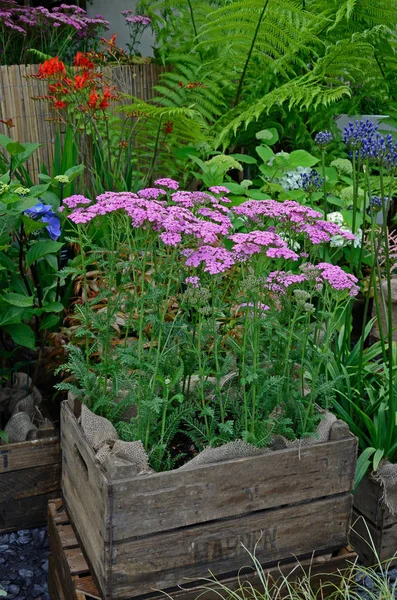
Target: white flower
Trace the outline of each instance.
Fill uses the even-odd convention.
[[[340,226],[342,226],[344,224],[344,220],[343,215],[338,211],[334,211],[336,212],[332,212],[327,215],[327,221],[334,223]]]

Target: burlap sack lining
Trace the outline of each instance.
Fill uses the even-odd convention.
[[[383,489],[383,502],[390,512],[392,516],[397,516],[397,464],[393,464],[387,461],[383,461],[380,465],[376,473],[372,473],[372,478],[381,484]]]
[[[86,405],[82,404],[81,410],[80,423],[89,443],[95,451],[96,458],[105,469],[112,457],[122,458],[131,464],[131,474],[142,475],[154,472],[149,466],[149,458],[141,441],[126,442],[119,440],[117,432],[113,426],[106,418],[98,416],[91,412]],[[328,412],[322,410],[323,416],[314,436],[299,440],[291,441],[281,436],[275,437],[272,444],[269,448],[258,448],[239,439],[216,448],[208,447],[182,466],[175,470],[181,471],[194,468],[198,466],[213,463],[234,459],[266,454],[272,451],[284,448],[306,447],[329,440],[333,423],[337,420],[335,416]]]
[[[42,416],[39,408],[42,401],[42,397],[38,389],[34,386],[30,377],[24,373],[16,373],[13,378],[5,387],[0,390],[0,411],[6,415],[7,421],[5,428],[8,438],[8,443],[17,443],[29,440],[37,439],[39,426],[46,420]]]

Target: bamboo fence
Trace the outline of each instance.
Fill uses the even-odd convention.
[[[37,73],[38,65],[14,65],[10,66],[0,66],[0,119],[5,120],[12,119],[15,126],[8,130],[6,126],[0,123],[0,132],[4,133],[16,141],[22,142],[37,142],[42,145],[31,158],[27,167],[34,180],[40,172],[43,164],[49,168],[53,158],[56,129],[59,125],[54,122],[54,112],[46,101],[35,100],[34,98],[48,94],[48,82],[29,77]],[[153,87],[158,81],[159,76],[163,69],[157,65],[148,63],[140,65],[128,66],[106,67],[102,70],[105,80],[110,82],[118,88],[120,92],[135,96],[143,100],[150,100],[154,95]]]

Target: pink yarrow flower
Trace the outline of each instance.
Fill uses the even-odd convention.
[[[156,180],[154,183],[155,186],[159,186],[164,187],[171,190],[178,190],[179,188],[179,183],[175,180],[168,178],[163,178]]]
[[[190,285],[195,288],[199,288],[200,286],[200,277],[196,276],[189,276],[191,277],[187,277],[184,281],[186,284]]]
[[[233,266],[235,262],[233,254],[224,248],[210,246],[204,245],[192,253],[186,261],[186,266],[198,267],[202,263],[204,263],[203,270],[211,274],[216,274],[224,272]]]

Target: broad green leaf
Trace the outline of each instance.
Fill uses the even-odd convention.
[[[1,147],[6,148],[8,144],[14,143],[14,141],[10,138],[7,136],[3,134],[0,134],[0,146],[3,146]]]
[[[4,327],[5,326],[19,323],[23,317],[24,310],[20,308],[16,307],[10,306],[6,303],[0,305],[0,326]]]
[[[50,176],[44,173],[40,173],[38,177],[39,177],[40,180],[45,182],[47,183],[51,183],[52,179]]]
[[[377,449],[373,458],[373,471],[377,471],[378,467],[380,462],[384,456],[384,450],[382,449]]]
[[[231,205],[233,206],[237,206],[247,201],[247,197],[245,196],[234,195],[230,197],[231,201]]]
[[[33,296],[25,296],[21,294],[15,293],[7,293],[3,295],[3,300],[9,304],[16,307],[23,308],[28,308],[33,306]]]
[[[336,196],[327,196],[327,203],[329,203],[336,206],[343,207],[344,207],[346,203],[340,198]]]
[[[46,254],[44,258],[46,261],[54,271],[58,271],[58,260],[56,255],[54,254]]]
[[[16,156],[17,154],[21,154],[25,149],[22,145],[16,142],[12,142],[8,144],[7,143],[6,148],[7,152],[12,156]]]
[[[16,266],[12,260],[9,256],[2,252],[0,252],[0,266],[1,266],[9,270],[14,272],[16,270]]]
[[[28,160],[33,153],[41,146],[41,144],[28,142],[29,143],[24,143],[20,145],[23,146],[23,152],[17,154],[16,159],[17,164],[21,165],[22,164],[27,160]]]
[[[41,185],[36,185],[30,188],[30,192],[29,195],[35,197],[41,196],[48,188],[48,184],[39,184]]]
[[[265,145],[261,145],[261,146],[256,147],[256,151],[260,158],[266,163],[272,158],[274,157],[274,154],[273,150],[269,147]]]
[[[10,325],[5,328],[8,333],[15,343],[21,346],[33,349],[35,348],[35,336],[31,328],[26,324],[24,323],[20,323],[15,325]]]
[[[2,439],[6,444],[8,441],[8,434],[7,432],[0,429],[0,439]],[[8,595],[6,591],[0,588],[0,596],[5,597]]]
[[[279,137],[277,129],[273,128],[268,128],[270,129],[265,129],[260,131],[256,133],[256,138],[260,140],[263,140],[268,146],[272,145],[278,141]]]
[[[43,311],[46,312],[60,312],[64,310],[64,307],[62,303],[58,302],[52,302],[43,305]]]
[[[26,255],[26,268],[28,268],[35,262],[44,256],[48,254],[55,253],[61,249],[64,244],[50,240],[44,240],[42,241],[38,241],[31,246],[28,251]]]
[[[291,199],[299,201],[302,201],[305,197],[305,192],[302,190],[292,190],[281,193],[279,196],[279,200],[287,200]]]
[[[272,197],[267,194],[258,190],[247,190],[246,195],[247,193],[248,198],[256,200],[262,200],[269,199]]]
[[[250,164],[257,164],[257,160],[253,157],[249,155],[236,153],[237,154],[231,154],[230,156],[236,160],[243,163]]]
[[[296,150],[291,152],[289,156],[289,165],[291,168],[295,168],[299,166],[306,167],[311,167],[315,165],[319,162],[319,159],[315,157],[306,151],[304,150]]]
[[[35,231],[37,231],[45,228],[48,224],[41,221],[37,221],[25,215],[21,215],[21,219],[24,224],[26,234],[29,235]]]
[[[23,198],[19,200],[19,198],[15,203],[13,207],[13,211],[18,211],[19,215],[20,214],[24,212],[28,209],[31,208],[37,204],[38,202],[37,198],[34,198],[27,196]]]
[[[59,324],[60,320],[61,319],[54,314],[47,314],[43,319],[40,326],[39,330],[49,329]]]
[[[245,192],[245,188],[242,186],[236,183],[230,182],[226,182],[228,183],[221,184],[223,185],[229,189],[232,194],[240,194]]]
[[[342,210],[340,211],[344,219],[344,220],[349,228],[352,229],[353,225],[353,211],[347,210]],[[356,212],[356,220],[355,225],[356,229],[362,226],[363,220],[361,214],[358,212]]]
[[[70,168],[65,171],[64,175],[68,177],[70,181],[72,181],[78,176],[84,172],[85,166],[82,164],[78,165],[77,165]]]

